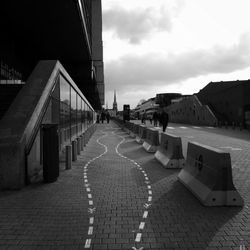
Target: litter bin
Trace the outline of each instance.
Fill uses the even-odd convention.
[[[59,150],[58,129],[58,125],[56,124],[45,124],[42,126],[43,144],[43,176],[44,182],[48,183],[56,181],[59,175]]]

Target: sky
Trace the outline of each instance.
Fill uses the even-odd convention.
[[[243,80],[250,79],[250,0],[244,0],[123,0],[102,0],[103,18],[103,40],[105,95],[105,107],[112,108],[114,97],[114,90],[116,90],[118,109],[122,110],[123,104],[130,104],[130,108],[135,108],[140,100],[155,97],[157,93],[170,93],[193,94],[198,92],[210,82],[215,81]]]

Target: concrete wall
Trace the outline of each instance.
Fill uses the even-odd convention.
[[[167,107],[167,111],[169,115],[169,121],[171,122],[178,123],[182,123],[196,125],[200,125],[213,126],[217,125],[217,119],[207,105],[202,105],[196,95],[184,98],[180,101],[172,104]]]

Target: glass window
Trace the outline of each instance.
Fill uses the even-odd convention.
[[[77,134],[80,135],[81,135],[82,131],[81,118],[81,109],[82,109],[81,107],[82,103],[81,98],[78,94],[77,96]]]
[[[84,111],[85,104],[84,100],[81,100],[82,106],[81,114],[81,118],[82,132],[86,131],[85,130],[85,109]]]
[[[76,137],[77,133],[77,95],[76,91],[72,88],[71,89],[71,140],[72,140]]]
[[[66,80],[62,77],[61,76],[60,83],[60,143],[63,144],[68,143],[70,140],[71,133],[70,132],[70,86]]]

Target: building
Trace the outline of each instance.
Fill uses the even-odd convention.
[[[159,107],[166,107],[171,104],[171,100],[181,97],[183,96],[179,93],[160,93],[156,95],[155,103],[159,105]]]
[[[242,125],[246,128],[250,129],[250,80],[240,80],[235,81],[211,82],[199,91],[197,95],[202,104],[208,105],[220,122],[221,123],[226,123],[230,125]]]
[[[91,128],[95,122],[95,110],[100,110],[104,102],[103,48],[102,43],[102,15],[101,0],[79,0],[75,1],[61,0],[55,0],[21,1],[3,0],[0,4],[1,13],[0,17],[1,25],[0,54],[0,105],[0,189],[15,189],[23,187],[26,183],[35,182],[39,180],[44,171],[45,162],[50,158],[45,158],[45,150],[52,159],[60,156],[65,159],[66,146],[72,145],[81,138],[83,134]],[[46,140],[47,131],[55,134],[55,140],[58,144],[53,153],[47,150],[51,145]],[[57,128],[49,131],[53,126]]]
[[[218,122],[217,118],[215,116],[212,111],[211,111],[207,105],[203,105],[199,100],[196,95],[193,95],[189,96],[184,96],[180,98],[174,99],[171,100],[171,104],[167,106],[166,110],[169,115],[169,121],[175,123],[181,123],[188,124],[197,125],[216,126]]]
[[[118,108],[116,98],[116,91],[114,91],[114,95],[113,108],[113,112],[114,110],[117,114]]]
[[[137,118],[141,118],[144,113],[146,112],[147,118],[151,118],[154,112],[159,110],[159,106],[160,105],[156,104],[156,98],[154,97],[155,98],[151,98],[143,102],[135,108],[135,113]]]

